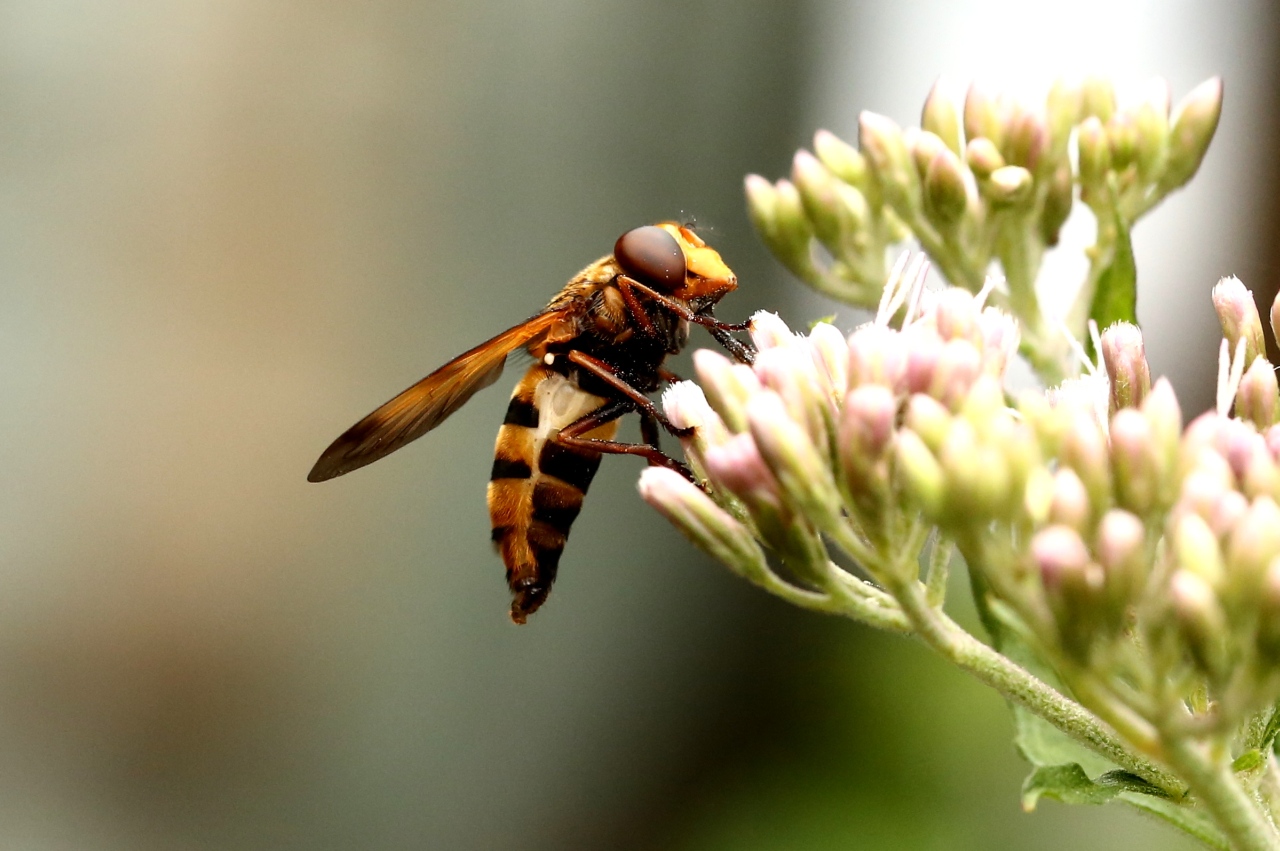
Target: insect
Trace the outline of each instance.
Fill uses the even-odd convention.
[[[513,600],[509,616],[521,624],[546,601],[567,536],[604,453],[634,455],[692,476],[684,465],[664,454],[659,447],[660,428],[676,436],[688,436],[672,425],[647,396],[675,377],[663,368],[665,358],[686,346],[691,324],[701,325],[737,359],[750,364],[755,350],[730,335],[750,325],[719,322],[713,315],[714,304],[737,287],[736,276],[690,226],[669,222],[632,229],[619,237],[612,252],[576,274],[542,312],[453,359],[352,426],[325,450],[307,477],[310,482],[326,481],[374,462],[435,428],[481,389],[497,381],[509,354],[523,347],[535,361],[515,387],[498,437],[487,496],[494,544],[503,559]],[[640,414],[642,444],[614,441],[619,418],[632,411]]]

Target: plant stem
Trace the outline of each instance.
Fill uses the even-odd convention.
[[[1176,801],[1183,795],[1183,784],[1176,775],[1131,751],[1111,728],[1093,714],[967,632],[943,613],[928,605],[922,585],[914,579],[900,583],[891,589],[920,638],[942,656],[1001,693],[1005,698],[1022,706],[1097,753],[1164,790]]]
[[[1202,744],[1179,737],[1167,737],[1166,748],[1171,763],[1187,780],[1196,799],[1203,804],[1238,851],[1275,851],[1280,848],[1280,838],[1269,826],[1263,814],[1248,794],[1238,783],[1225,758],[1212,756]]]

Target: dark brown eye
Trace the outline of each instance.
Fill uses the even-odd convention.
[[[624,272],[638,281],[665,292],[671,292],[684,284],[686,271],[685,257],[675,237],[665,230],[656,226],[645,226],[628,231],[620,236],[614,247],[614,257]]]

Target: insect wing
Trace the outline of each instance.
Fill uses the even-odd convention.
[[[476,392],[493,383],[502,373],[506,358],[511,352],[536,340],[547,333],[562,317],[557,310],[537,315],[455,358],[375,410],[346,431],[325,450],[308,475],[308,482],[318,482],[328,480],[369,464],[395,451],[433,429],[468,401]]]

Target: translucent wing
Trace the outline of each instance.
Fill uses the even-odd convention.
[[[457,357],[378,408],[346,431],[325,450],[308,475],[308,481],[319,482],[339,476],[369,464],[395,451],[434,428],[457,410],[479,390],[492,384],[501,375],[507,354],[544,336],[564,315],[559,311],[549,311],[512,328]]]

